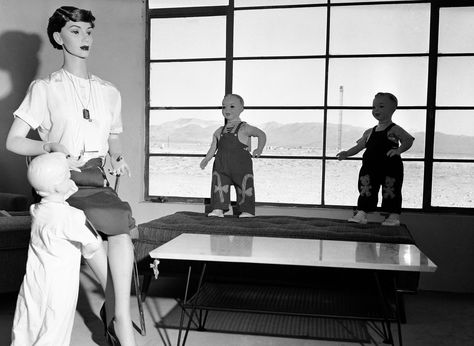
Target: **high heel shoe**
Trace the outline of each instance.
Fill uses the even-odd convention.
[[[121,346],[120,342],[117,337],[115,333],[113,322],[113,319],[111,322],[107,327],[106,311],[105,310],[105,303],[101,306],[100,313],[99,312],[104,328],[104,333],[106,340],[107,344],[110,346]]]

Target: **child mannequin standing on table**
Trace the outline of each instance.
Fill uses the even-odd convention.
[[[113,189],[108,187],[103,168],[106,158],[109,157],[113,173],[119,175],[126,174],[130,175],[130,170],[123,156],[120,137],[122,131],[121,106],[121,94],[114,85],[88,72],[87,62],[93,41],[92,35],[95,25],[95,18],[90,11],[69,6],[63,6],[55,10],[48,22],[47,33],[51,44],[62,53],[64,63],[60,69],[45,77],[32,82],[25,98],[14,114],[15,118],[8,134],[6,144],[8,150],[21,155],[34,156],[46,153],[61,152],[67,155],[70,169],[80,167],[80,173],[73,170],[71,176],[80,190],[67,200],[70,205],[83,210],[87,218],[106,241],[93,258],[86,260],[105,292],[105,302],[99,314],[104,326],[104,333],[109,345],[136,346],[130,311],[130,294],[134,252],[129,231],[135,227],[135,222],[131,214],[130,206],[119,198]],[[37,130],[41,140],[27,138],[29,130]]]
[[[18,296],[12,330],[12,346],[39,345],[69,345],[72,331],[78,294],[81,252],[85,258],[92,258],[101,246],[101,239],[98,234],[87,228],[85,214],[80,210],[70,206],[65,200],[79,189],[70,178],[69,164],[64,153],[50,153],[36,157],[29,165],[27,176],[31,185],[42,198],[40,202],[30,207],[32,219],[31,234],[25,275]]]
[[[241,213],[238,217],[253,217],[255,213],[255,198],[252,157],[256,158],[261,155],[266,143],[266,135],[262,130],[241,121],[240,116],[244,108],[244,102],[241,96],[234,94],[226,94],[222,102],[222,113],[226,121],[225,125],[218,128],[213,134],[211,146],[205,157],[200,164],[201,169],[205,168],[210,160],[215,156],[213,167],[211,190],[211,204],[212,210],[207,216],[214,217],[223,217],[225,212],[229,210],[230,198],[230,185],[234,185],[236,189],[237,201]],[[258,147],[251,153],[251,137],[258,137]]]
[[[381,224],[387,226],[399,226],[402,201],[403,165],[400,154],[408,150],[413,144],[414,138],[401,127],[392,122],[392,116],[398,105],[398,100],[393,94],[380,92],[374,96],[372,111],[374,118],[378,121],[378,125],[373,128],[366,130],[355,146],[346,151],[342,151],[336,155],[340,161],[354,155],[365,149],[363,156],[363,163],[359,173],[358,189],[359,195],[356,214],[347,221],[363,224],[367,223],[367,213],[375,211],[377,205],[380,186],[382,185],[382,211],[388,213],[388,217]]]

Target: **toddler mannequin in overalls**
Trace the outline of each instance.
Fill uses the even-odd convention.
[[[412,146],[414,138],[402,128],[392,122],[392,116],[398,104],[397,98],[389,93],[377,93],[373,101],[372,114],[379,124],[373,128],[366,130],[355,146],[346,151],[342,151],[336,155],[340,161],[354,155],[365,149],[363,156],[363,164],[360,170],[358,185],[359,195],[356,214],[347,221],[363,224],[367,223],[367,213],[375,210],[377,205],[380,186],[382,186],[382,211],[390,214],[381,224],[385,226],[399,226],[402,201],[403,165],[400,155]]]
[[[230,198],[230,186],[235,185],[238,206],[241,213],[238,217],[253,217],[255,213],[255,196],[252,158],[260,157],[266,142],[266,135],[262,130],[241,121],[240,116],[243,110],[244,102],[240,96],[235,94],[227,94],[224,98],[222,104],[222,112],[227,124],[220,127],[214,132],[210,148],[205,157],[200,164],[201,169],[205,168],[210,160],[215,156],[213,167],[211,190],[211,202],[212,210],[207,216],[223,217],[225,212],[229,210]],[[251,137],[258,137],[258,146],[251,155],[250,151]]]

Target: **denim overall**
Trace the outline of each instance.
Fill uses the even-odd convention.
[[[230,200],[230,186],[234,185],[237,197],[237,202],[240,212],[246,212],[255,215],[255,200],[252,158],[247,145],[240,142],[238,138],[238,131],[245,122],[241,122],[230,130],[223,127],[218,142],[213,168],[211,191],[211,203],[212,209],[221,209],[226,212],[229,208]]]
[[[396,124],[392,123],[384,131],[376,131],[374,127],[366,143],[366,149],[363,155],[363,163],[359,173],[358,189],[360,194],[358,200],[358,210],[369,212],[376,210],[380,186],[382,186],[382,204],[381,208],[383,212],[400,214],[401,210],[402,198],[401,191],[403,180],[403,165],[400,155],[389,157],[386,155],[389,150],[398,148],[398,140],[391,140],[388,136],[388,132]]]

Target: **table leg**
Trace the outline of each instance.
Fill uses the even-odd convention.
[[[384,293],[383,287],[381,285],[379,276],[377,271],[374,271],[374,274],[377,287],[378,294],[382,308],[384,320],[383,324],[384,328],[385,339],[383,341],[384,343],[394,345],[394,341],[393,336],[391,331],[390,318],[390,306],[388,301]],[[399,342],[401,346],[401,338]]]
[[[180,325],[178,336],[178,341],[177,346],[184,346],[186,342],[192,320],[196,311],[195,303],[193,304],[191,310],[191,311],[184,335],[182,345],[181,342],[181,337],[182,329],[184,321],[184,307],[181,312]],[[199,295],[207,265],[208,264],[204,263],[201,272],[196,293],[195,294],[196,298]],[[184,303],[185,307],[187,303],[188,299],[189,286],[191,274],[191,264],[188,270],[188,276],[186,285],[186,289]]]

